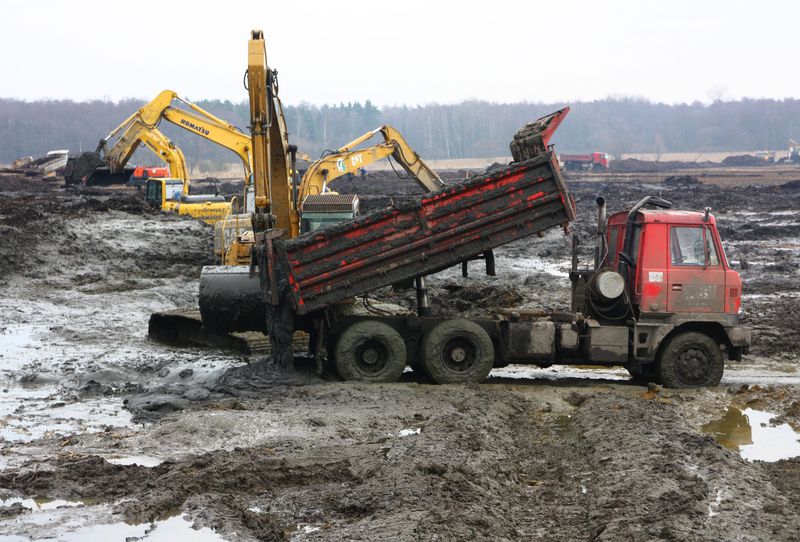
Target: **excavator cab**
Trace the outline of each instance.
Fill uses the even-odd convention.
[[[168,202],[180,202],[184,184],[180,179],[168,178],[148,178],[145,183],[145,198],[148,203],[153,206],[162,209],[166,207]]]
[[[315,195],[308,195],[303,202],[300,215],[301,219],[300,234],[314,231],[321,227],[334,223],[352,219],[357,216],[359,207],[359,199],[357,195],[349,194],[326,193]]]

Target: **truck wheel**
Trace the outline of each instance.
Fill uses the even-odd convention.
[[[724,363],[720,345],[713,339],[705,334],[697,332],[684,332],[672,337],[659,353],[657,364],[657,374],[666,387],[675,388],[685,388],[715,386],[719,384],[724,370]]]
[[[340,335],[334,349],[334,362],[339,375],[345,380],[357,380],[371,382],[393,382],[399,379],[406,366],[406,345],[401,335],[389,325],[381,322],[364,320],[353,324]]]
[[[473,382],[481,382],[487,377],[493,366],[494,358],[494,347],[489,334],[481,327],[472,321],[461,319],[442,321],[437,325],[422,339],[422,362],[425,370],[432,379],[439,384]]]

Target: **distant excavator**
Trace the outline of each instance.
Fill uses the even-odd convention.
[[[124,183],[130,178],[132,169],[125,166],[142,143],[164,161],[169,169],[170,176],[154,176],[144,180],[145,194],[147,201],[163,210],[186,214],[213,224],[231,213],[231,203],[220,196],[210,195],[189,196],[190,180],[185,158],[181,150],[160,131],[158,127],[162,119],[235,152],[243,164],[246,185],[250,180],[252,173],[251,138],[239,131],[236,127],[194,104],[179,97],[174,91],[164,90],[153,100],[138,110],[110,132],[99,144],[95,152],[83,153],[67,166],[65,180],[68,185],[77,184],[90,186]],[[185,104],[189,110],[173,106],[175,100]]]
[[[188,179],[188,174],[182,154],[158,129],[159,124],[164,120],[226,148],[237,154],[243,166],[246,180],[252,174],[251,138],[240,131],[237,127],[194,104],[182,98],[173,90],[165,90],[122,122],[100,141],[95,151],[83,153],[69,163],[65,176],[66,184],[100,185],[123,184],[127,182],[133,169],[126,165],[141,142],[147,146],[167,163],[174,178]],[[174,106],[174,101],[184,104],[189,110]],[[179,161],[184,162],[182,169]]]
[[[792,139],[790,139],[788,143],[788,156],[787,161],[795,163],[800,163],[800,143]]]

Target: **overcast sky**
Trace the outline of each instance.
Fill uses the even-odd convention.
[[[246,100],[242,82],[250,29],[264,29],[270,66],[279,70],[280,92],[285,103],[336,103],[370,99],[378,105],[448,103],[474,98],[492,101],[567,102],[617,96],[633,96],[671,103],[754,97],[784,98],[800,96],[797,29],[800,19],[800,2],[773,2],[692,0],[652,1],[437,1],[323,0],[194,2],[173,0],[93,1],[3,0],[0,35],[0,96],[31,100],[47,98],[94,99],[151,98],[166,87],[191,100],[210,98]]]

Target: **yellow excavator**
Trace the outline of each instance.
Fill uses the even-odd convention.
[[[353,218],[358,212],[358,196],[337,194],[329,189],[330,183],[343,176],[355,173],[368,165],[380,160],[392,158],[404,169],[410,178],[416,181],[425,192],[439,191],[445,186],[441,179],[410,146],[398,131],[388,124],[364,134],[336,150],[328,153],[310,165],[304,174],[298,186],[293,185],[291,199],[288,203],[290,210],[290,229],[287,233],[291,237],[314,230],[327,224]],[[249,265],[253,236],[248,215],[231,215],[215,225],[215,253],[222,265]],[[362,148],[357,148],[380,134],[384,141]]]
[[[253,209],[248,213],[230,215],[215,225],[215,248],[223,266],[204,268],[200,282],[200,323],[194,310],[152,314],[148,330],[152,338],[169,341],[179,339],[208,344],[227,344],[220,334],[233,329],[262,329],[264,322],[264,302],[258,276],[251,275],[250,265],[257,247],[267,245],[277,238],[294,237],[327,223],[354,217],[357,211],[357,196],[343,196],[330,192],[328,184],[342,176],[383,158],[392,157],[428,192],[441,190],[444,185],[441,180],[410,147],[395,129],[385,126],[367,133],[313,163],[300,181],[297,171],[297,147],[288,143],[288,134],[278,91],[277,72],[268,67],[264,36],[260,30],[254,30],[248,44],[248,67],[245,79],[249,94],[252,167]],[[363,148],[357,148],[379,133],[383,136],[383,142]],[[262,327],[240,327],[243,321],[258,322]]]
[[[251,138],[243,133],[235,126],[192,103],[182,98],[174,91],[164,90],[150,102],[139,109],[121,123],[100,141],[95,152],[83,153],[73,161],[71,170],[66,172],[65,179],[68,184],[101,185],[126,183],[130,174],[125,169],[127,163],[140,143],[148,143],[139,136],[157,132],[160,122],[164,120],[231,150],[240,157],[247,179],[251,174]],[[173,106],[173,102],[178,102],[187,106],[189,110]],[[160,155],[164,147],[150,148]],[[154,135],[163,142],[165,136]],[[108,143],[117,138],[110,147]],[[173,172],[176,176],[181,172]]]
[[[164,120],[220,145],[236,153],[243,164],[246,185],[252,174],[251,138],[238,130],[235,126],[177,95],[174,91],[164,90],[153,100],[138,110],[110,132],[99,144],[95,152],[81,154],[68,170],[65,176],[68,184],[110,184],[127,180],[129,173],[126,165],[139,145],[143,144],[165,161],[170,170],[170,178],[147,178],[145,193],[147,201],[163,210],[192,216],[213,224],[231,213],[231,203],[218,196],[209,195],[189,196],[189,173],[183,153],[158,128],[160,122]],[[173,106],[176,101],[186,105],[189,110]]]

